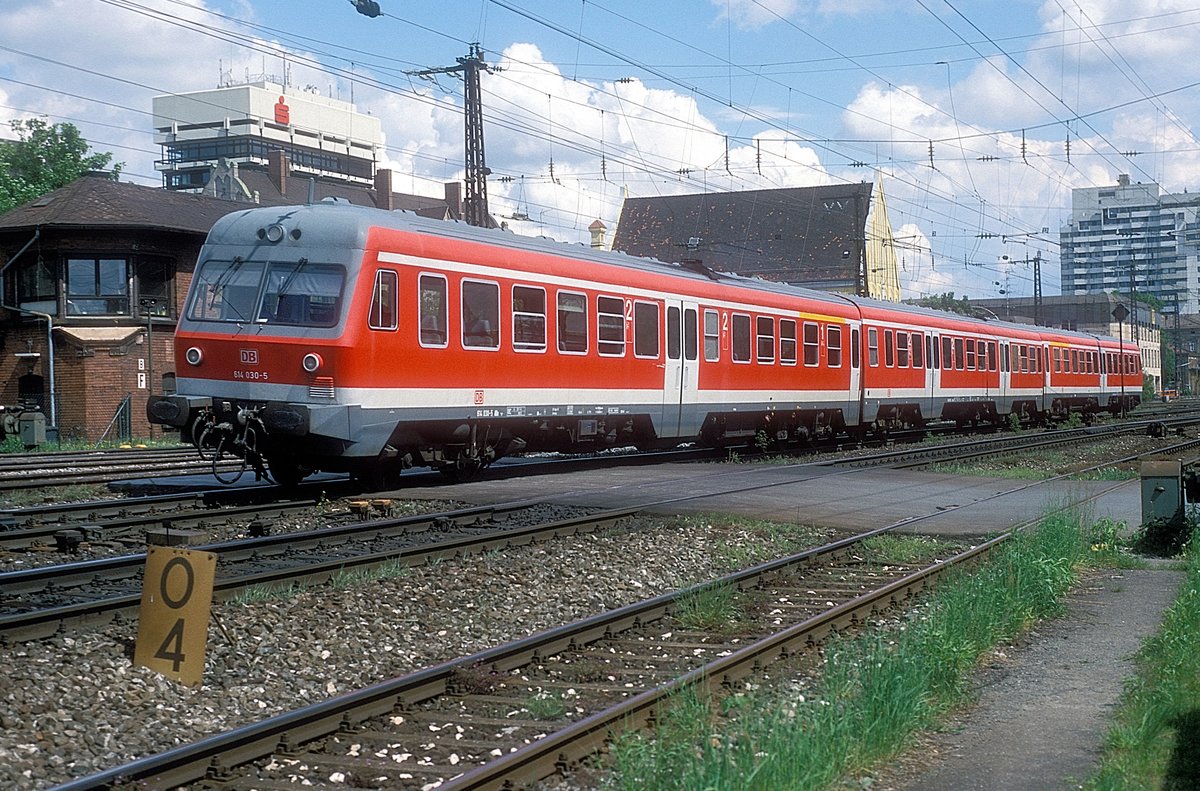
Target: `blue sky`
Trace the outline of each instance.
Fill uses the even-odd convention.
[[[461,83],[448,76],[425,82],[405,72],[453,64],[476,41],[499,72],[483,76],[490,207],[496,215],[528,214],[532,221],[511,220],[513,230],[580,242],[594,218],[615,227],[623,197],[882,180],[900,252],[905,296],[951,291],[976,297],[1032,293],[1030,257],[1041,255],[1044,293],[1059,291],[1057,230],[1069,213],[1072,188],[1114,184],[1119,173],[1175,191],[1200,189],[1196,52],[1200,52],[1200,4],[1174,0],[840,0],[684,0],[658,3],[623,0],[378,0],[384,15],[371,19],[339,0],[5,0],[0,15],[0,135],[10,119],[38,116],[77,124],[96,149],[113,152],[131,182],[159,184],[149,105],[154,94],[214,88],[222,75],[288,74],[293,85],[349,100],[382,120],[387,147],[381,163],[394,169],[399,190],[440,196],[443,182],[462,178]]]

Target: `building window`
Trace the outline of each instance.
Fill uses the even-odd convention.
[[[173,280],[173,260],[165,258],[146,257],[136,259],[135,264],[136,285],[140,315],[144,317],[148,315],[168,317],[174,314],[171,290]]]
[[[66,262],[66,315],[109,315],[130,313],[129,294],[129,267],[125,258],[68,258]]]
[[[54,266],[39,257],[35,260],[18,267],[16,273],[16,302],[21,308],[54,315],[58,315],[57,294],[57,277]]]

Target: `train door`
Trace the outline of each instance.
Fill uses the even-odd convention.
[[[698,357],[698,306],[693,302],[667,301],[666,322],[666,354],[664,378],[662,425],[658,435],[670,437],[691,436],[699,433],[701,416],[696,412],[699,362]]]
[[[849,399],[847,403],[846,412],[843,416],[845,423],[850,426],[857,425],[861,422],[864,407],[863,377],[862,372],[861,323],[853,322],[850,327],[850,364],[848,388]]]
[[[940,336],[931,330],[926,334],[925,339],[926,344],[925,359],[927,374],[927,385],[928,403],[922,407],[922,414],[928,419],[938,419],[942,413],[942,399],[940,394],[941,354]]]

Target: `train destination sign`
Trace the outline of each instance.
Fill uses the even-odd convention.
[[[201,684],[205,660],[207,636],[217,557],[214,553],[160,546],[149,547],[144,575],[134,662],[189,685]]]

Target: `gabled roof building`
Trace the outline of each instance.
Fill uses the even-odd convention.
[[[707,268],[825,290],[881,296],[883,273],[866,270],[867,229],[866,223],[872,195],[870,183],[819,186],[625,199],[612,248],[630,254],[675,262],[693,259]]]

